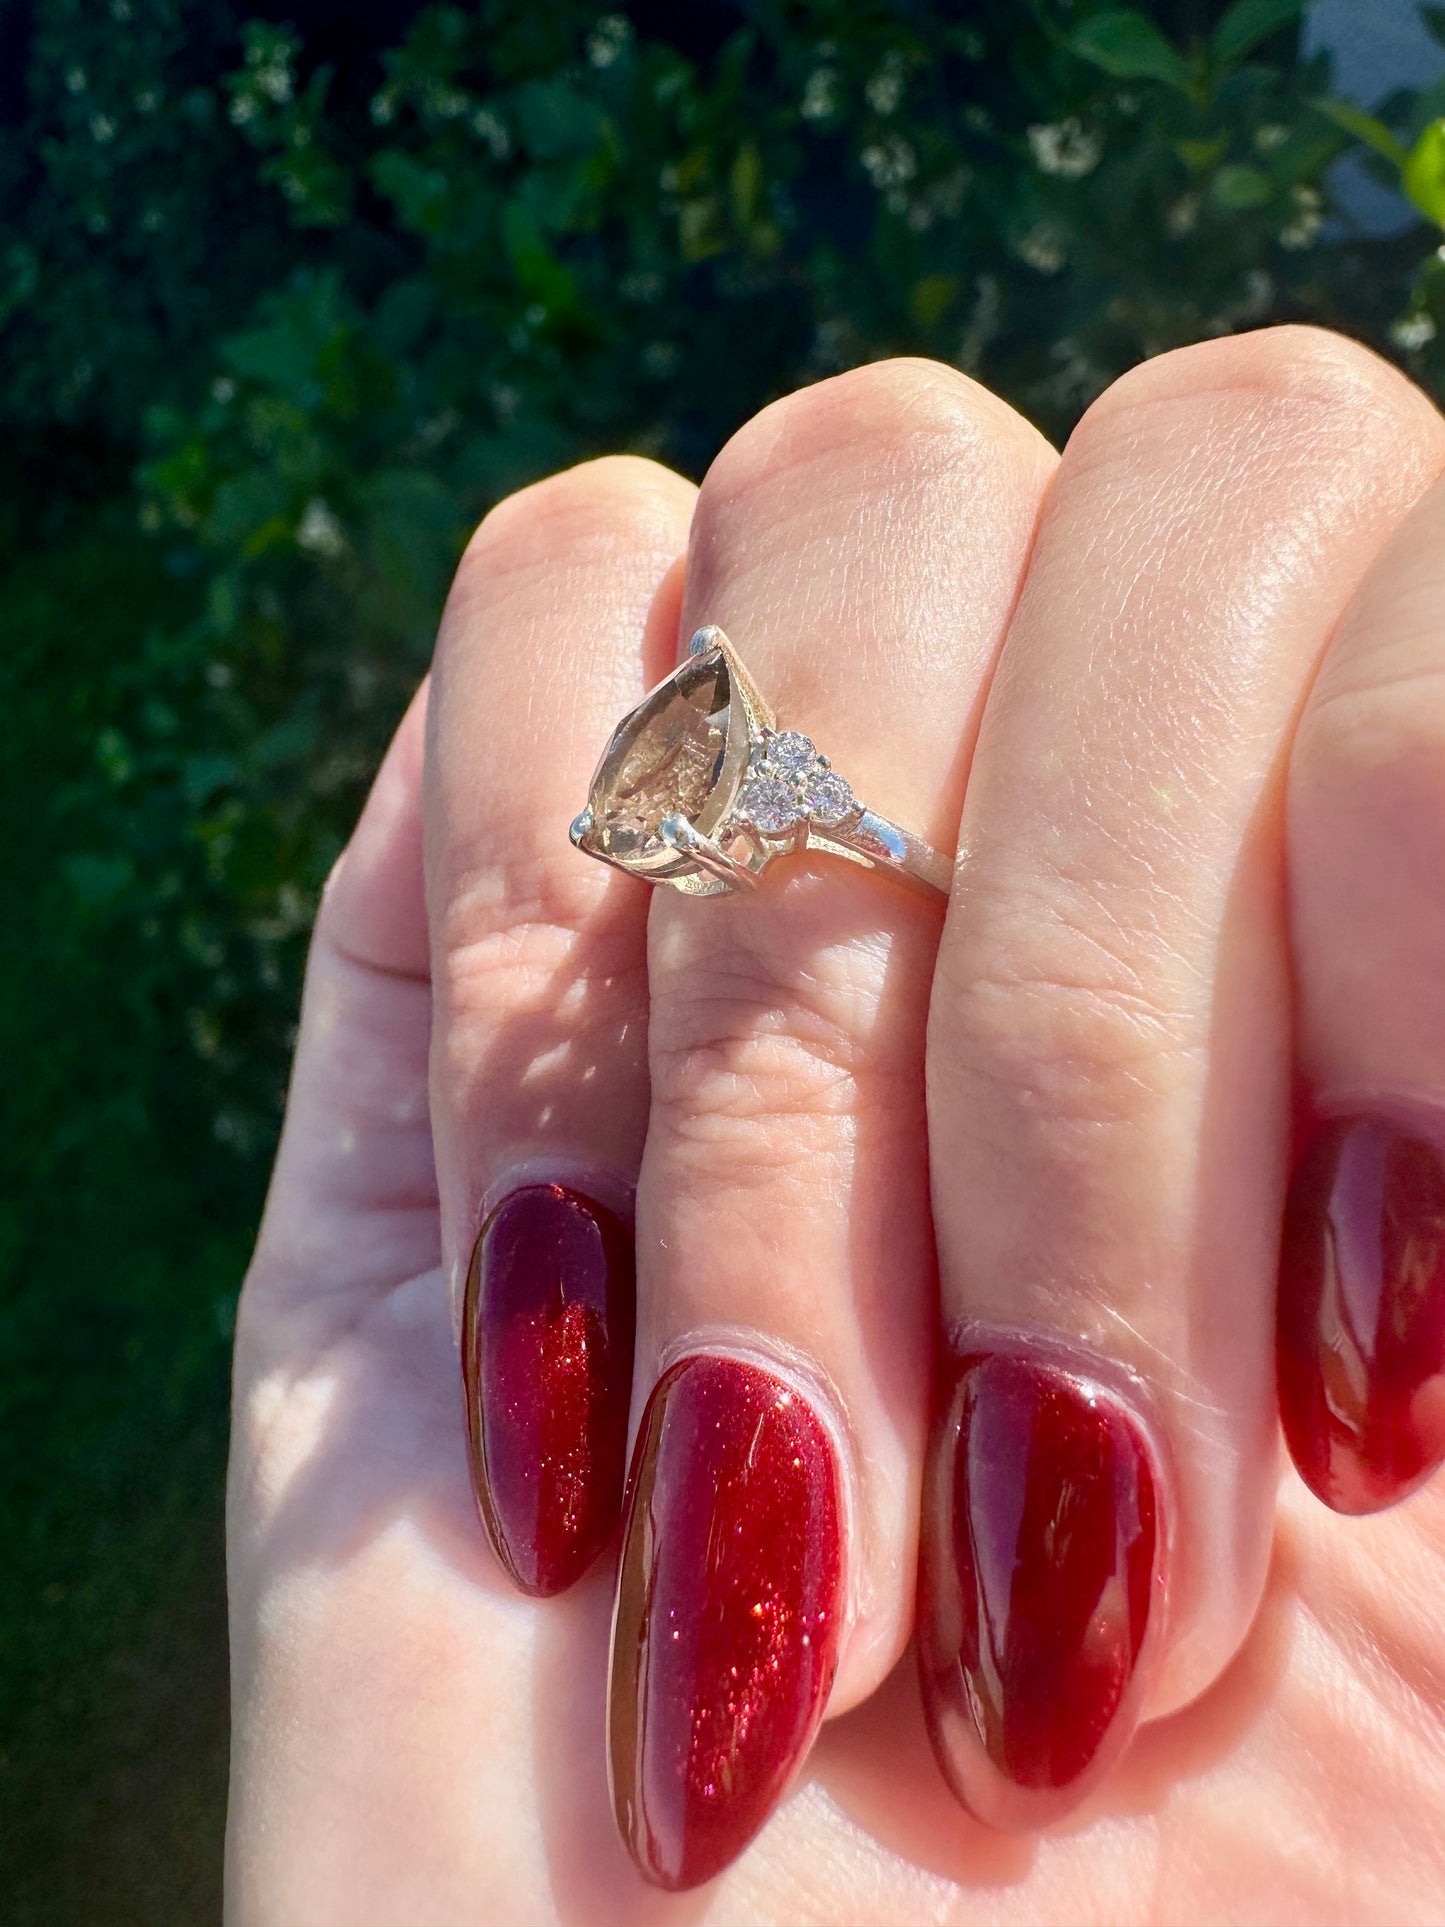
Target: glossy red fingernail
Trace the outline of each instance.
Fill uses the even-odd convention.
[[[936,1754],[958,1797],[984,1822],[1012,1831],[1040,1826],[1076,1804],[1122,1749],[1137,1721],[1142,1688],[1141,1653],[1160,1602],[1162,1533],[1155,1477],[1144,1438],[1118,1398],[1081,1372],[1009,1351],[962,1356],[929,1455],[923,1521],[919,1647],[925,1705]]]
[[[523,1590],[552,1595],[573,1584],[608,1541],[621,1513],[635,1318],[634,1260],[631,1232],[610,1210],[579,1192],[560,1185],[538,1184],[517,1189],[502,1200],[482,1228],[469,1271],[463,1309],[462,1372],[472,1474],[483,1522],[501,1561]]]
[[[652,1394],[634,1453],[614,1628],[609,1713],[610,1762],[616,1817],[624,1840],[645,1877],[668,1889],[692,1888],[723,1870],[759,1831],[809,1749],[830,1691],[839,1645],[843,1557],[838,1472],[829,1435],[800,1392],[766,1369],[727,1357],[694,1356],[669,1369]]]
[[[1381,1119],[1359,1117],[1329,1123],[1314,1137],[1294,1176],[1285,1217],[1278,1297],[1278,1379],[1283,1428],[1294,1462],[1311,1489],[1333,1510],[1354,1514],[1376,1511],[1406,1496],[1445,1460],[1445,1157],[1426,1137]]]

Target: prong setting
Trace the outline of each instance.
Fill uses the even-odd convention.
[[[731,856],[715,841],[703,835],[683,816],[675,813],[663,818],[659,831],[663,841],[680,855],[688,857],[704,871],[734,890],[749,891],[757,887],[757,876],[752,868]]]

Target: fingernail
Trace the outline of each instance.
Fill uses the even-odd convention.
[[[956,1362],[951,1390],[932,1444],[925,1485],[919,1635],[921,1676],[930,1732],[942,1769],[960,1800],[986,1823],[1012,1832],[1038,1827],[1074,1807],[1123,1749],[1139,1718],[1146,1636],[1160,1604],[1163,1530],[1150,1454],[1141,1432],[1115,1394],[1065,1365],[1002,1351],[966,1355]]]
[[[578,1579],[612,1536],[621,1510],[632,1365],[635,1291],[632,1233],[610,1210],[580,1192],[561,1185],[533,1184],[510,1192],[487,1218],[469,1269],[463,1308],[462,1369],[472,1477],[483,1522],[499,1558],[520,1588],[537,1595],[557,1594]]]
[[[1425,1136],[1378,1118],[1356,1117],[1328,1123],[1309,1144],[1291,1185],[1282,1241],[1278,1305],[1278,1384],[1284,1432],[1295,1464],[1312,1491],[1334,1510],[1355,1515],[1382,1509],[1407,1495],[1445,1461],[1445,1157]]]
[[[671,1890],[695,1887],[726,1868],[761,1828],[810,1748],[831,1686],[839,1646],[843,1560],[838,1469],[828,1432],[799,1391],[766,1369],[728,1357],[694,1356],[670,1368],[651,1395],[633,1458],[614,1628],[609,1709],[610,1766],[618,1829],[643,1875]]]

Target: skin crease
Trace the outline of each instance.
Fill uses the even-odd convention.
[[[868,1299],[829,1308],[843,1335],[819,1382],[847,1405],[836,1417],[856,1514],[854,1552],[873,1584],[855,1608],[854,1709],[827,1724],[798,1787],[754,1845],[713,1887],[672,1898],[642,1886],[615,1838],[605,1791],[603,1681],[610,1605],[609,1559],[567,1596],[538,1607],[510,1590],[477,1529],[468,1485],[447,1287],[503,1155],[609,1158],[620,1187],[642,1142],[643,1110],[631,1073],[640,941],[627,935],[627,882],[577,864],[515,946],[500,944],[508,899],[459,865],[460,888],[434,886],[433,918],[478,914],[484,927],[438,997],[464,1019],[442,1035],[437,1075],[461,1095],[427,1113],[426,1058],[432,999],[421,901],[421,703],[404,724],[322,912],[283,1151],[238,1326],[230,1517],[235,1729],[227,1914],[233,1923],[527,1922],[1432,1920],[1445,1902],[1437,1816],[1445,1793],[1445,1688],[1438,1664],[1439,1601],[1445,1588],[1445,1488],[1430,1485],[1399,1510],[1358,1523],[1337,1520],[1285,1478],[1261,1607],[1237,1652],[1195,1704],[1144,1729],[1087,1807],[1044,1837],[1002,1838],[972,1823],[947,1794],[924,1737],[912,1664],[888,1665],[908,1626],[907,1533],[888,1508],[913,1479],[906,1370],[880,1388],[843,1368],[868,1347]],[[635,645],[669,592],[668,532],[680,553],[687,508],[626,465],[630,506],[595,535],[601,489],[562,478],[571,530],[550,526],[529,589],[522,570],[505,579],[528,649],[563,640],[604,556],[614,633],[632,637],[632,689],[648,680]],[[610,1105],[592,1094],[597,1078],[493,1084],[506,1053],[482,1036],[483,956],[501,955],[518,1053],[534,1046],[584,943],[575,928],[606,936],[611,960],[560,1013],[574,1068],[617,1046]],[[605,729],[633,696],[621,669],[547,737],[543,774],[560,835]],[[878,757],[856,785],[902,815],[906,790],[886,791],[886,694],[874,683],[850,744],[840,714],[823,747]],[[464,751],[486,741],[481,715],[451,700],[437,731],[456,729],[455,788],[431,807],[465,811]],[[817,982],[854,1009],[870,987],[841,944],[817,950]],[[782,1342],[820,1314],[807,1295],[785,1303]],[[893,1458],[871,1489],[858,1463],[892,1432]],[[813,884],[778,890],[777,914],[804,919]],[[895,1301],[895,1322],[926,1306],[926,1278]],[[900,920],[872,957],[919,941]],[[1283,348],[1321,379],[1311,337]],[[644,565],[620,568],[633,515]],[[820,705],[799,685],[796,717],[811,728]],[[1377,365],[1341,345],[1358,385]],[[559,1090],[577,1099],[564,1132],[554,1123]],[[654,1344],[680,1320],[653,1307]],[[846,1165],[821,1163],[849,1203]],[[889,1236],[914,1238],[893,1200]],[[507,874],[528,888],[529,850]],[[1385,408],[1399,379],[1378,371]],[[897,1330],[894,1351],[927,1344]],[[586,555],[568,575],[569,541]]]

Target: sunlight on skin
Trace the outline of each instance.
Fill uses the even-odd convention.
[[[922,1404],[872,1399],[872,1374],[897,1364],[910,1297],[896,1289],[900,1250],[913,1285],[928,1281],[896,1188],[882,1187],[854,1223],[861,1145],[899,1140],[918,1079],[917,1027],[882,1006],[906,925],[872,942],[889,910],[806,876],[779,891],[768,925],[713,923],[734,1036],[703,1068],[724,1101],[701,1120],[675,1116],[672,1146],[689,1209],[727,1198],[741,1177],[761,1079],[808,1072],[793,1101],[771,1105],[767,1209],[737,1207],[716,1279],[744,1270],[750,1308],[673,1299],[655,1319],[654,1349],[751,1320],[760,1345],[793,1346],[842,1408],[833,1444],[862,1502],[848,1526],[855,1669],[795,1786],[748,1849],[711,1884],[674,1896],[645,1885],[619,1841],[609,1797],[605,1702],[616,1548],[558,1599],[521,1599],[488,1549],[470,1484],[447,1282],[489,1187],[557,1152],[570,1119],[597,1145],[641,1143],[639,943],[590,885],[570,879],[528,935],[485,931],[456,982],[458,1022],[433,1060],[458,1071],[469,1135],[451,1118],[449,1243],[440,1242],[431,1117],[420,1103],[434,1012],[414,947],[419,913],[419,711],[407,723],[322,913],[282,1154],[238,1321],[229,1529],[235,1725],[227,1881],[231,1927],[393,1927],[398,1919],[601,1927],[774,1923],[1139,1923],[1281,1920],[1428,1923],[1445,1888],[1445,1674],[1437,1650],[1445,1577],[1445,1484],[1375,1518],[1341,1520],[1284,1475],[1259,1612],[1192,1704],[1145,1725],[1081,1807],[1040,1833],[991,1832],[951,1796],[928,1745],[909,1634],[912,1522],[891,1517],[917,1480]],[[1240,1450],[1224,1417],[1229,1387],[1193,1379],[1158,1314],[1164,1285],[1091,1308],[1111,1350],[1170,1387],[1174,1451]],[[535,595],[558,620],[559,516],[576,536],[595,469],[544,497],[551,520],[509,593]],[[763,1262],[799,1227],[843,1236],[828,1266],[789,1262],[786,1305]],[[685,967],[699,927],[658,919],[654,962]],[[1355,353],[1313,338],[1291,376],[1309,387]],[[855,1324],[838,1276],[878,1283],[877,1325]],[[1243,1468],[1267,1519],[1275,1498],[1272,1461],[1260,1451]],[[897,1052],[891,1086],[854,1077],[884,1047]],[[657,490],[636,463],[615,471],[656,516]],[[1018,1220],[1058,1198],[1004,1196],[988,1208]],[[914,419],[938,424],[938,395],[915,373]],[[482,807],[464,755],[448,807]],[[822,1022],[824,1050],[801,1053],[791,1015]],[[1440,1385],[1427,1377],[1415,1404],[1434,1414]],[[789,919],[807,969],[787,971]],[[499,1037],[497,1018],[521,1010],[520,1031]],[[1176,1159],[1194,1112],[1164,1140]],[[559,1003],[570,1012],[562,1036],[545,1028]],[[580,766],[590,715],[566,752]],[[500,961],[497,975],[472,974],[478,954]],[[831,476],[837,442],[814,448]]]

